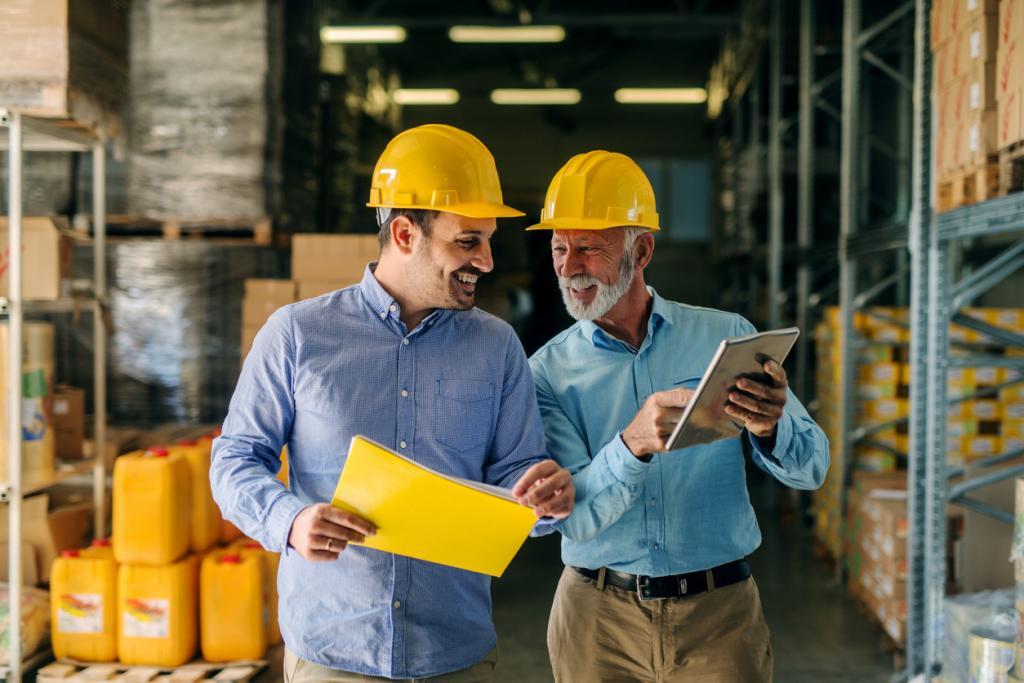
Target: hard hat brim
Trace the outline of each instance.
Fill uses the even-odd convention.
[[[539,222],[526,228],[526,231],[549,230],[604,230],[622,227],[640,227],[652,231],[659,231],[660,227],[656,225],[646,225],[639,223],[624,223],[599,219],[565,218],[557,218],[551,220]]]
[[[525,216],[526,213],[505,205],[464,203],[451,206],[409,205],[396,206],[380,203],[367,203],[366,207],[377,208],[411,209],[427,210],[445,212],[471,218],[511,218]]]

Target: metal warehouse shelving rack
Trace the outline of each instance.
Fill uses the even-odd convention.
[[[9,330],[7,353],[12,376],[20,377],[22,361],[22,332],[25,315],[31,314],[72,312],[83,309],[81,300],[35,301],[23,299],[21,278],[24,268],[22,242],[24,152],[90,152],[92,157],[93,199],[93,253],[94,259],[92,291],[83,308],[93,314],[94,436],[94,460],[58,468],[53,481],[23,481],[21,463],[21,382],[7,382],[8,461],[8,483],[0,485],[0,501],[8,506],[9,529],[8,568],[10,661],[0,665],[0,678],[20,682],[24,671],[45,661],[52,655],[45,650],[23,659],[21,648],[21,523],[22,501],[25,496],[45,490],[70,477],[92,470],[96,537],[105,535],[105,498],[106,482],[104,458],[106,449],[106,331],[102,314],[106,293],[105,228],[105,139],[73,122],[33,117],[20,112],[0,109],[0,147],[7,149],[9,209],[8,251],[9,255],[9,289],[6,298],[0,299],[0,316],[8,320]]]

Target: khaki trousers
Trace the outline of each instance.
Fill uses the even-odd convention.
[[[283,670],[285,683],[352,682],[387,681],[395,679],[390,679],[332,669],[308,662],[294,655],[289,649],[285,648]],[[488,683],[492,681],[498,655],[495,647],[479,662],[465,669],[442,675],[423,679],[403,679],[407,681],[429,681],[441,683]]]
[[[645,601],[640,601],[636,592],[607,585],[599,591],[596,582],[581,576],[567,567],[561,576],[550,615],[547,640],[555,680],[562,683],[698,681],[702,683],[770,682],[772,678],[772,650],[757,588],[753,578],[690,597]]]

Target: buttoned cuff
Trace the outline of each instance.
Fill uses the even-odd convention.
[[[617,433],[608,447],[607,457],[609,469],[615,478],[625,484],[633,486],[641,484],[646,475],[649,463],[641,460],[635,456],[624,442],[621,431]]]
[[[781,464],[783,460],[789,453],[793,432],[793,417],[788,413],[784,413],[777,424],[774,439],[774,448],[768,449],[765,441],[747,431],[748,439],[755,451],[764,459]]]
[[[288,541],[293,523],[298,514],[309,505],[302,502],[297,496],[290,492],[286,492],[286,494],[277,499],[272,505],[267,516],[268,536],[278,547],[268,548],[269,550],[287,555],[294,549],[289,546]]]

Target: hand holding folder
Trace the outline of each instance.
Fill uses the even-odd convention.
[[[538,519],[532,510],[517,503],[511,493],[501,488],[440,473],[360,436],[354,436],[351,442],[347,459],[332,500],[332,505],[364,517],[377,527],[377,533],[357,545],[495,576],[501,576]]]

